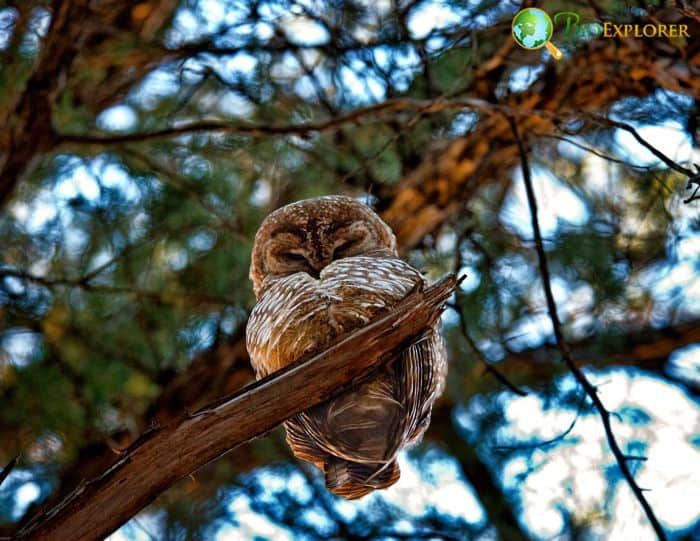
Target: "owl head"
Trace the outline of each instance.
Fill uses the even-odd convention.
[[[377,249],[388,250],[396,256],[396,239],[390,227],[368,206],[346,196],[325,196],[298,201],[280,208],[268,215],[257,231],[252,252],[250,274],[256,297],[262,293],[264,279],[270,276],[285,276],[299,272],[304,272],[317,278],[322,269],[337,259],[365,254]]]

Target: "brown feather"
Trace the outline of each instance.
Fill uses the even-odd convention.
[[[248,322],[247,345],[257,376],[262,377],[304,356],[322,351],[344,334],[361,327],[385,313],[415,287],[424,283],[419,272],[397,257],[393,233],[370,208],[349,198],[335,196],[299,202],[276,211],[266,219],[256,236],[251,273],[258,301]],[[328,489],[348,499],[360,497],[375,489],[389,487],[400,477],[396,456],[404,446],[418,442],[427,427],[433,402],[442,391],[446,372],[445,351],[436,325],[408,349],[396,352],[396,358],[367,381],[335,398],[299,414],[285,424],[288,442],[296,457],[313,463],[325,472]]]

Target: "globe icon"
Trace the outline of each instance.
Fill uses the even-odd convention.
[[[538,8],[526,8],[517,13],[513,19],[512,24],[512,34],[515,41],[522,47],[526,49],[538,49],[542,47],[546,47],[553,57],[558,60],[563,56],[561,51],[549,42],[553,33],[553,24],[551,19],[546,12]]]

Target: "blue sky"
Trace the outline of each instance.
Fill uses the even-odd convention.
[[[646,410],[650,417],[636,424],[628,419],[615,420],[615,431],[621,441],[644,440],[648,459],[637,471],[639,484],[652,490],[646,495],[667,528],[685,528],[700,519],[700,450],[693,440],[700,432],[700,415],[696,404],[680,387],[639,372],[615,369],[588,374],[599,387],[604,404],[613,411]],[[571,443],[535,452],[534,459],[543,463],[536,471],[522,478],[529,460],[514,457],[504,467],[504,483],[518,493],[522,506],[521,520],[541,539],[554,539],[564,526],[560,505],[575,513],[596,513],[603,499],[608,497],[612,516],[600,522],[600,533],[605,539],[653,539],[637,502],[623,483],[618,483],[611,497],[604,494],[609,482],[605,470],[613,463],[597,416],[581,416],[569,436]],[[123,168],[100,157],[76,161],[59,183],[41,189],[31,203],[16,203],[8,209],[29,233],[40,231],[49,220],[60,219],[68,245],[78,253],[85,240],[73,225],[68,200],[79,194],[89,201],[99,198],[99,183],[117,188],[135,201],[140,197],[138,187]],[[402,478],[394,487],[382,492],[382,497],[419,516],[429,504],[478,524],[485,516],[471,488],[460,481],[459,469],[450,458],[436,459],[426,472],[405,456],[401,457]],[[690,223],[698,208],[680,203],[686,193],[671,194],[667,205],[683,235],[669,263],[651,269],[627,287],[649,288],[660,302],[680,286],[682,293],[681,303],[688,314],[700,314],[700,236],[690,233]],[[541,399],[533,395],[517,399],[505,393],[492,398],[503,403],[509,423],[503,438],[548,439],[560,433],[572,422],[571,410],[547,409]],[[545,238],[555,236],[562,226],[575,227],[586,224],[587,208],[565,182],[543,168],[533,168],[539,207],[539,218]],[[97,123],[101,129],[126,132],[135,126],[139,117],[132,104],[147,107],[149,99],[176,90],[176,76],[165,68],[151,75],[134,96],[102,113]],[[173,45],[214,30],[219,24],[236,22],[236,13],[217,0],[202,0],[204,18],[187,9],[181,10],[170,38]],[[639,133],[676,161],[700,163],[700,154],[677,122],[670,120],[658,126],[637,125]],[[222,526],[216,538],[220,541],[251,539],[254,534],[284,540],[286,533],[250,509],[245,497],[232,495],[230,505],[242,526]],[[532,236],[521,175],[516,171],[500,221],[525,240]],[[423,2],[409,20],[409,28],[416,37],[426,36],[433,28],[458,23],[461,18],[442,2]],[[532,280],[533,316],[522,322],[520,348],[541,344],[551,333],[551,324],[546,314],[538,280]],[[591,303],[592,291],[554,280],[554,291],[564,319],[579,317]],[[616,189],[613,164],[589,154],[585,159],[587,188],[601,190]],[[4,334],[0,347],[15,365],[27,364],[36,339],[30,332]],[[636,142],[629,133],[619,129],[614,138],[618,157],[639,165],[653,165],[658,160]],[[324,30],[296,12],[278,14],[285,19],[288,35],[313,43],[327,40]],[[149,540],[146,532],[158,519],[145,513],[110,537],[110,541]],[[16,516],[39,494],[38,487],[26,472],[17,469],[10,480],[18,482]],[[353,93],[376,100],[383,98],[383,89],[375,80],[362,81],[351,71],[342,80]],[[697,376],[700,368],[700,347],[691,347],[674,354],[674,364]],[[253,56],[241,54],[218,61],[222,73],[248,72],[256,66]],[[231,94],[217,105],[226,115],[235,112],[245,118],[246,108],[241,99]],[[521,68],[510,83],[513,89],[527,87],[536,68]],[[304,491],[303,480],[288,479],[262,472],[270,486],[280,482],[295,483]],[[479,276],[473,269],[466,268],[469,277],[462,287],[467,291],[476,286]],[[468,415],[478,415],[478,403],[465,404],[465,429],[469,427]],[[369,504],[376,494],[360,502],[346,505],[350,514]],[[643,232],[646,224],[633,221],[625,225],[632,232]],[[570,144],[560,143],[561,154],[583,152]],[[47,262],[37,261],[31,272],[45,273]],[[375,4],[379,13],[391,5],[386,1]],[[405,57],[405,69],[410,71],[415,58]],[[261,190],[257,197],[271,197],[270,191]],[[513,272],[527,273],[528,269],[514,267]],[[170,264],[178,266],[176,253]],[[564,376],[559,385],[570,385]],[[264,25],[255,31],[264,35]]]

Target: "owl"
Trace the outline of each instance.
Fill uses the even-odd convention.
[[[251,258],[250,276],[257,301],[247,324],[247,346],[257,378],[261,378],[303,357],[323,351],[347,334],[382,316],[424,280],[418,271],[398,257],[395,237],[389,226],[368,206],[346,196],[325,196],[292,203],[273,212],[263,222],[256,235]],[[400,473],[396,460],[399,450],[420,440],[429,423],[432,405],[443,389],[446,375],[445,351],[437,324],[407,349],[397,350],[392,360],[369,379],[335,398],[300,413],[285,423],[287,441],[296,457],[313,463],[324,472],[326,485],[332,492],[348,499],[359,498],[374,490],[390,486],[398,480]]]

